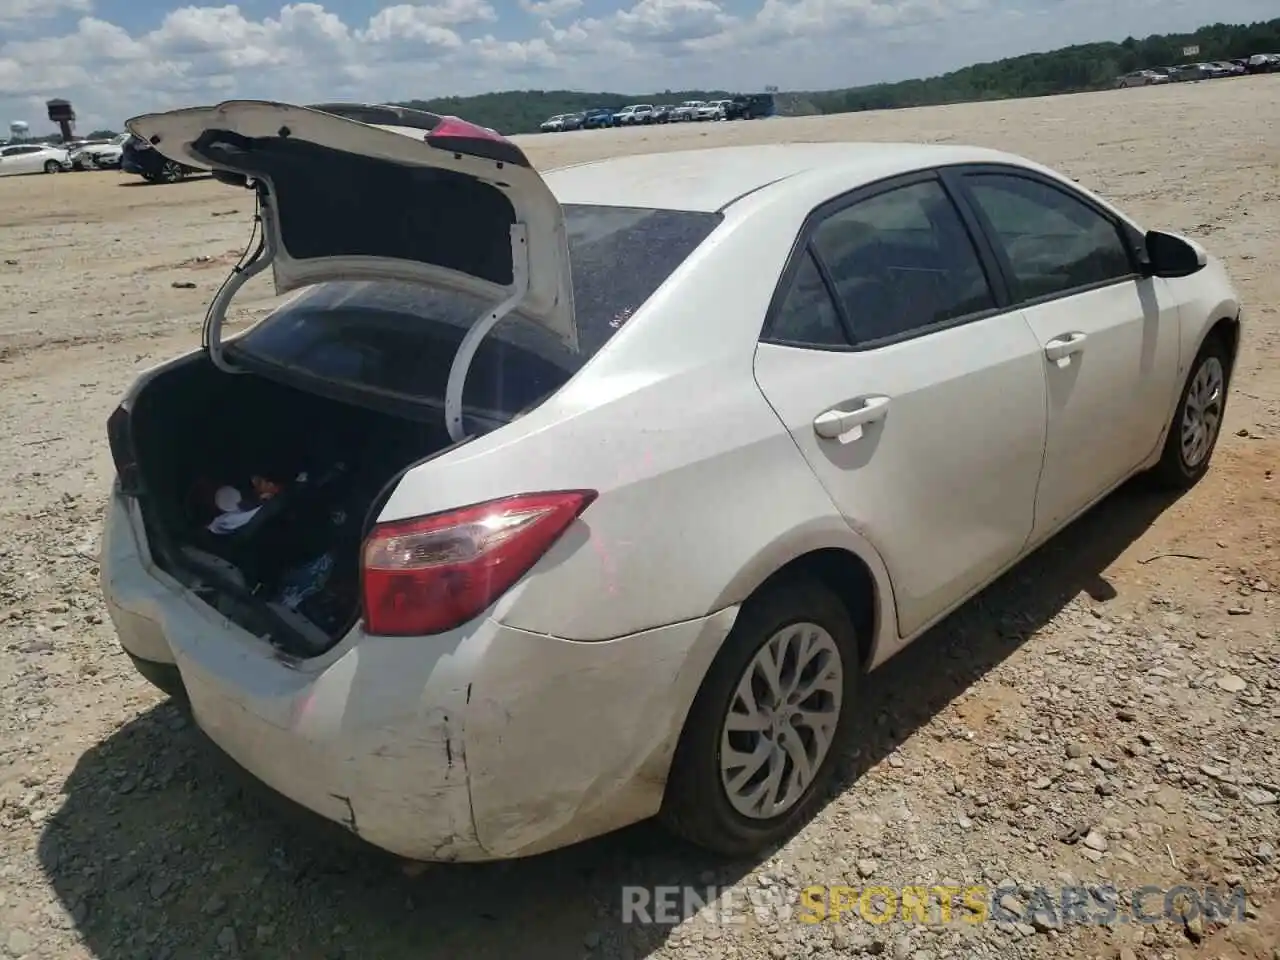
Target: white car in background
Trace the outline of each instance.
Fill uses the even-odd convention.
[[[731,101],[725,100],[716,100],[705,103],[694,112],[694,119],[698,121],[708,121],[724,119],[726,112],[726,108]]]
[[[705,101],[695,100],[692,100],[683,102],[672,110],[670,119],[673,121],[690,121],[694,119],[697,111],[705,105]]]
[[[72,153],[71,158],[73,164],[82,169],[116,169],[120,167],[123,151],[123,145],[130,135],[126,132],[106,141],[89,144]]]
[[[101,581],[122,645],[146,677],[189,703],[198,724],[239,763],[277,790],[391,852],[422,860],[485,860],[547,851],[657,814],[680,835],[728,856],[748,856],[784,839],[815,811],[854,732],[861,679],[1137,472],[1185,489],[1206,473],[1219,433],[1240,335],[1240,301],[1221,263],[1187,238],[1146,229],[1059,173],[1007,153],[961,146],[865,143],[753,146],[625,157],[538,173],[518,146],[466,122],[394,107],[353,107],[376,125],[282,103],[238,101],[135,118],[128,127],[169,158],[258,190],[264,244],[212,304],[203,348],[149,370],[131,386],[107,427],[118,473],[105,518]],[[221,324],[239,286],[270,265],[278,291],[303,291],[255,326],[224,340]]]
[[[55,173],[71,170],[71,162],[66,148],[44,144],[18,144],[0,147],[0,176],[39,173]]]
[[[652,122],[654,111],[653,105],[647,104],[625,106],[614,115],[614,123],[619,126],[648,124]]]

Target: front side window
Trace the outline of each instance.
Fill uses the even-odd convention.
[[[1038,180],[1010,174],[968,174],[965,179],[976,204],[985,215],[1012,268],[1011,289],[1015,301],[1023,302],[1124,278],[1134,273],[1129,251],[1116,224],[1083,201]]]
[[[929,180],[883,192],[839,210],[820,223],[812,239],[813,249],[826,266],[857,343],[872,342],[902,335],[994,308],[995,301],[979,256],[957,209],[939,181]]]

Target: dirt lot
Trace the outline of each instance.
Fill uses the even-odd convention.
[[[828,957],[868,954],[920,960],[981,957],[1280,958],[1279,776],[1280,772],[1280,508],[1275,477],[1280,448],[1280,75],[1050,99],[835,117],[530,137],[526,146],[541,167],[618,153],[736,142],[857,139],[973,142],[1016,151],[1058,167],[1154,224],[1196,235],[1227,260],[1247,302],[1250,324],[1217,463],[1199,488],[1175,503],[1124,490],[874,676],[860,751],[845,762],[842,791],[801,835],[763,863],[713,864],[646,825],[559,854],[504,865],[407,871],[246,785],[162,698],[136,677],[116,645],[96,584],[96,539],[111,471],[103,423],[135,371],[195,343],[206,302],[249,236],[250,195],[206,180],[153,188],[109,172],[0,179],[0,475],[9,491],[0,505],[0,955],[60,958],[361,957],[377,958]],[[798,889],[813,884],[930,884],[1017,886],[1005,903],[1024,915],[1004,922],[802,924],[768,904],[795,904]],[[1123,891],[1179,884],[1246,887],[1245,919],[1220,929],[1204,921],[1075,925],[1031,913],[1037,887],[1085,886],[1099,905],[1109,884]],[[623,925],[622,885],[725,885],[753,905],[718,926],[699,916],[674,926]],[[262,287],[239,301],[246,321],[271,301]]]

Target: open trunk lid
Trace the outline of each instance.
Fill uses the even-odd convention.
[[[278,294],[316,283],[341,280],[392,280],[444,286],[493,300],[496,312],[478,317],[475,341],[504,314],[513,310],[544,327],[577,350],[566,228],[561,206],[519,147],[493,131],[461,120],[395,106],[344,104],[301,106],[266,101],[236,100],[214,105],[139,116],[128,121],[127,128],[168,158],[256,189],[261,203],[265,257],[210,308],[216,329],[235,288],[270,263]]]

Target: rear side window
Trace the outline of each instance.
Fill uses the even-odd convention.
[[[766,340],[788,345],[820,348],[850,346],[833,300],[810,251],[806,249],[800,257],[794,277],[786,294],[773,318],[765,336]]]
[[[813,248],[826,267],[858,344],[904,335],[994,308],[994,298],[976,249],[956,208],[939,182],[930,180],[886,191],[843,208],[822,221],[812,237]]]
[[[581,368],[713,231],[723,216],[713,213],[566,204],[565,211],[580,349],[575,353],[535,323],[513,314],[503,319],[483,340],[468,374],[464,405],[508,417],[544,399]],[[442,401],[452,358],[466,331],[493,303],[469,295],[415,285],[386,282],[333,282],[312,287],[228,346],[237,351],[293,371],[412,400]]]

